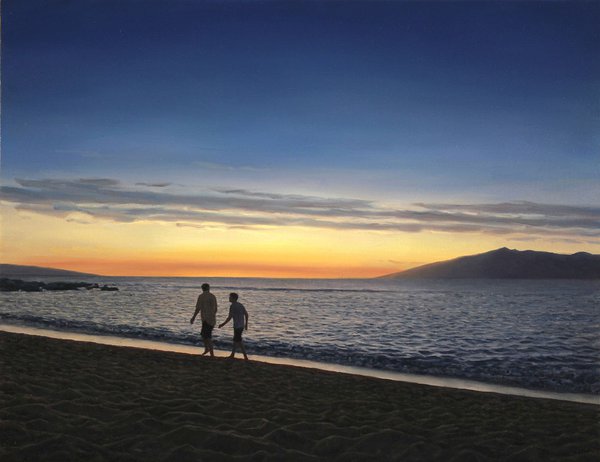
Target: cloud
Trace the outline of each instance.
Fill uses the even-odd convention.
[[[171,185],[172,184],[167,182],[159,183],[153,183],[140,182],[136,183],[136,186],[145,186],[155,188],[162,188],[167,187]]]
[[[73,218],[67,218],[66,221],[70,223],[83,224],[87,225],[92,223],[89,221]]]
[[[214,189],[215,192],[229,196],[244,198],[255,198],[264,199],[287,203],[292,203],[299,207],[312,208],[324,208],[328,209],[328,213],[332,214],[334,209],[342,211],[349,209],[355,210],[358,209],[369,209],[373,207],[373,202],[371,201],[356,199],[334,198],[324,198],[316,196],[296,195],[259,192],[255,192],[242,189]]]
[[[572,238],[560,237],[550,237],[545,239],[552,242],[582,245],[589,244],[599,244],[600,241],[596,240],[576,239]],[[518,236],[516,237],[510,237],[509,239],[510,241],[525,242],[529,242],[538,241],[542,239],[538,236]]]
[[[175,224],[178,227],[186,228],[207,229],[211,227],[209,226],[190,223],[181,223],[179,222]],[[254,230],[258,228],[254,226],[234,225],[228,225],[227,228],[230,229],[250,230]]]
[[[580,228],[595,231],[600,231],[600,208],[596,207],[544,204],[521,201],[520,202],[491,204],[438,204],[418,203],[414,205],[428,210],[424,212],[416,212],[421,214],[421,220],[426,221],[432,220],[437,222],[444,221],[475,223],[491,225],[543,228]]]
[[[202,161],[196,161],[192,163],[196,167],[207,170],[237,171],[256,172],[263,172],[268,169],[249,166],[247,165],[235,166],[228,164],[219,163]]]
[[[417,203],[413,205],[432,210],[447,212],[453,212],[460,211],[479,214],[510,214],[514,215],[522,214],[546,216],[570,216],[591,217],[597,220],[600,216],[600,207],[588,207],[567,205],[543,204],[526,201],[516,201],[493,204],[461,204],[427,203]]]
[[[138,183],[130,185],[108,178],[83,178],[79,179],[15,179],[17,186],[4,186],[0,188],[0,200],[13,205],[19,210],[61,217],[67,219],[83,221],[82,216],[125,223],[143,221],[169,222],[188,227],[223,226],[240,229],[295,226],[301,227],[388,232],[408,232],[475,233],[510,236],[514,239],[550,238],[596,242],[600,235],[600,208],[592,207],[521,202],[476,204],[417,203],[408,209],[393,209],[369,200],[350,198],[336,198],[223,188],[203,191],[196,194],[178,194],[162,191],[169,183]]]

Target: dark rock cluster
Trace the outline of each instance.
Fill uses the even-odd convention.
[[[117,287],[105,285],[100,285],[97,283],[75,282],[54,282],[46,283],[38,281],[27,281],[15,279],[0,278],[0,291],[10,292],[13,291],[36,292],[47,291],[57,291],[86,289],[87,290],[98,289],[102,291],[115,291],[119,290]]]

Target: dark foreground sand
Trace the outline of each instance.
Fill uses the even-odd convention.
[[[442,461],[517,460],[600,460],[599,422],[600,410],[598,406],[445,389],[276,365],[195,357],[187,355],[99,345],[0,332],[0,461],[74,460],[87,462],[105,460],[171,460],[175,461],[266,460],[375,460],[438,460]]]

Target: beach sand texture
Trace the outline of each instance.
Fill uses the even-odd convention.
[[[497,395],[394,382],[301,368],[235,360],[201,358],[196,356],[51,339],[20,334],[0,333],[0,461],[74,460],[78,461],[127,460],[219,461],[224,460],[283,461],[337,460],[410,461],[553,460],[600,461],[600,406]]]

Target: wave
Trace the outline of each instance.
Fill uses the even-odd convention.
[[[275,287],[239,286],[230,286],[232,285],[222,286],[211,282],[211,290],[227,290],[239,292],[251,291],[264,292],[298,292],[343,293],[394,293],[398,290],[384,289],[365,289],[359,288],[355,289],[335,288],[309,288]],[[170,290],[195,289],[196,286],[187,285],[169,284],[168,286]],[[200,289],[198,286],[198,292]]]
[[[557,368],[553,376],[548,374],[550,357],[531,358],[527,361],[490,357],[485,359],[467,360],[458,352],[441,355],[420,353],[402,354],[396,351],[387,350],[359,351],[347,346],[340,346],[309,344],[301,344],[270,340],[260,342],[246,339],[247,349],[252,353],[267,356],[309,360],[328,363],[405,373],[474,380],[497,384],[560,392],[567,392],[600,394],[600,371],[597,366],[564,370]],[[28,315],[17,315],[9,313],[0,313],[0,320],[4,323],[98,335],[106,335],[188,345],[200,345],[201,341],[198,334],[176,332],[165,328],[132,326],[127,324],[105,325],[87,321],[73,321]],[[216,348],[226,350],[231,348],[231,340],[226,337],[215,339]]]

